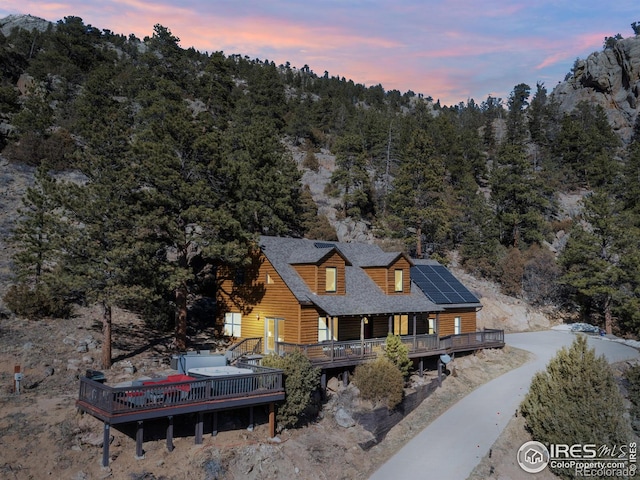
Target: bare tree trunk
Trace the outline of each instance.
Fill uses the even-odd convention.
[[[612,323],[613,323],[611,307],[611,298],[612,297],[608,296],[605,301],[604,309],[605,323],[605,330],[606,334],[612,334]]]
[[[422,232],[421,227],[418,227],[416,233],[416,257],[420,259],[423,258],[422,247]]]
[[[175,340],[176,348],[180,351],[186,350],[187,342],[187,289],[185,285],[182,285],[175,290],[177,315],[176,322],[176,327]]]
[[[107,369],[111,367],[112,363],[112,310],[111,305],[103,301],[103,315],[102,324],[103,339],[101,357],[102,368]]]

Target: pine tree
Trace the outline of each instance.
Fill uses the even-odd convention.
[[[621,214],[621,205],[610,195],[600,189],[583,199],[584,209],[582,221],[576,223],[570,234],[567,244],[559,259],[565,270],[560,282],[571,287],[577,293],[585,297],[595,304],[604,318],[604,326],[607,333],[612,333],[614,325],[613,312],[614,303],[620,292],[620,286],[626,275],[621,263],[625,253],[625,238],[628,232]]]
[[[408,354],[408,347],[402,343],[402,340],[400,336],[389,333],[386,339],[385,352],[385,357],[391,361],[400,371],[405,379],[408,378],[412,364],[412,362]]]
[[[408,159],[399,167],[393,183],[393,189],[389,195],[389,211],[402,221],[403,227],[402,235],[410,238],[411,249],[420,257],[427,253],[442,253],[451,232],[451,223],[450,190],[446,182],[446,172],[442,158],[434,153],[433,144],[425,131],[416,131],[408,150]]]
[[[623,399],[617,385],[612,371],[604,356],[597,357],[593,348],[589,348],[585,335],[579,335],[569,348],[563,347],[549,363],[545,371],[536,373],[532,381],[529,391],[521,404],[520,408],[533,439],[547,445],[552,444],[565,444],[570,445],[596,442],[600,445],[625,445],[631,436],[628,422],[624,415],[625,409]],[[574,471],[567,469],[553,471],[565,478],[573,478]]]

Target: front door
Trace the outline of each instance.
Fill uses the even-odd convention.
[[[265,320],[265,353],[270,353],[275,352],[275,341],[284,342],[284,319],[280,318],[268,317]]]

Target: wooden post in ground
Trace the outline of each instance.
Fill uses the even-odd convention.
[[[421,378],[423,377],[424,365],[424,359],[421,357],[419,360],[419,377]]]
[[[254,410],[253,406],[250,406],[249,409],[249,424],[247,430],[249,431],[253,431],[254,429]]]
[[[197,415],[197,419],[195,431],[195,443],[199,445],[203,443],[203,414],[204,413],[200,412]]]
[[[218,432],[218,413],[216,410],[212,415],[212,436],[216,436]]]
[[[109,455],[110,433],[110,424],[104,422],[103,437],[103,448],[102,467],[108,467],[109,463]]]
[[[173,436],[174,427],[173,420],[173,416],[169,416],[168,419],[168,423],[166,437],[167,450],[170,452],[174,451]]]
[[[437,362],[438,380],[438,386],[441,387],[442,385],[442,362],[440,358],[438,358]]]
[[[275,404],[276,403],[272,402],[269,405],[269,434],[271,438],[275,437]]]
[[[143,444],[144,432],[143,425],[143,421],[137,421],[136,440],[136,459],[140,459],[144,458]]]
[[[13,392],[15,393],[19,393],[18,388],[18,378],[20,378],[21,368],[19,365],[15,365],[14,368],[14,373]]]

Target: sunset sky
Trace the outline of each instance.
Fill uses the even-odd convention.
[[[61,0],[55,1],[1,0],[0,19],[10,14],[31,14],[54,22],[68,16],[80,16],[86,24],[126,35],[133,33],[140,38],[152,35],[155,23],[163,25],[179,38],[182,48],[193,47],[200,51],[222,51],[227,55],[238,54],[282,64],[289,61],[293,67],[309,66],[315,73],[343,77],[368,86],[380,84],[387,90],[414,91],[440,100],[443,105],[452,105],[472,98],[479,104],[490,95],[506,100],[515,85],[526,82],[534,92],[537,82],[543,82],[549,91],[570,71],[576,58],[586,58],[590,53],[602,50],[604,36],[633,36],[631,22],[640,21],[640,5],[637,0],[526,1],[474,0],[182,0]]]

